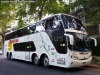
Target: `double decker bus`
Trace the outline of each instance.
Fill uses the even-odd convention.
[[[9,59],[17,59],[31,62],[35,65],[39,65],[41,64],[45,67],[49,67],[50,65],[62,67],[67,68],[78,67],[87,65],[91,63],[92,59],[92,52],[90,47],[92,47],[89,45],[96,46],[97,44],[97,42],[95,38],[92,38],[88,37],[88,35],[84,27],[79,19],[73,16],[66,14],[56,14],[52,16],[45,19],[39,21],[30,25],[24,27],[14,31],[6,34],[4,45],[4,53],[8,60]],[[92,44],[90,43],[91,39],[93,43]]]

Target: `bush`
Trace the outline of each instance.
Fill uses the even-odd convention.
[[[92,64],[100,65],[100,58],[96,56],[93,56],[92,60]]]

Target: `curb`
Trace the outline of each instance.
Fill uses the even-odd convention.
[[[91,68],[100,69],[100,66],[91,65],[87,65],[89,66],[85,66]]]

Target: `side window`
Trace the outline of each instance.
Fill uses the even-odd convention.
[[[28,41],[30,42],[17,43],[13,44],[14,48],[14,51],[36,51],[36,48],[33,42],[34,41]]]
[[[25,43],[17,43],[12,46],[14,46],[14,50],[17,51],[25,51]]]
[[[42,24],[43,21],[41,22],[42,21],[36,23],[36,28],[35,32],[40,32],[45,31],[45,30]]]
[[[13,32],[13,38],[17,38],[18,36],[17,31]]]
[[[18,38],[18,35],[16,30],[15,33],[15,38]]]
[[[31,25],[33,26],[29,26],[28,30],[30,34],[35,33],[36,27],[36,25]]]
[[[8,40],[9,39],[9,35],[8,33],[5,37],[5,40]]]
[[[36,49],[34,44],[31,40],[30,42],[26,42],[26,43],[25,47],[26,51],[36,51]]]
[[[61,21],[60,16],[54,16],[49,18],[48,18],[42,21],[42,25],[44,26],[46,30],[49,29],[55,29],[60,28],[61,24],[62,25]]]
[[[61,20],[59,16],[54,16],[53,23],[53,24],[52,28],[55,29],[60,28],[61,24],[62,26]]]
[[[18,37],[21,37],[22,35],[22,34],[21,30],[18,30],[17,33]]]
[[[44,26],[45,30],[50,29],[52,29],[53,23],[53,16],[52,18],[48,18],[48,19],[42,21],[42,25]]]
[[[8,36],[10,37],[7,39],[12,39],[13,37],[13,33],[10,33]]]
[[[8,35],[5,35],[5,40],[8,40]]]
[[[24,36],[28,34],[28,30],[26,26],[25,28],[22,28],[21,31],[22,36]]]

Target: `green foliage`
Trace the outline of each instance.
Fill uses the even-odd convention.
[[[8,23],[11,21],[15,18],[15,14],[10,12],[16,11],[13,9],[15,8],[15,4],[13,3],[0,3],[0,23],[1,33],[4,33],[6,29]],[[12,8],[12,6],[13,6],[13,7]]]
[[[100,65],[100,58],[96,56],[93,56],[92,60],[92,64]]]
[[[92,49],[92,54],[95,56],[100,56],[100,36],[99,36],[95,39],[97,39],[97,46],[93,48]]]
[[[17,7],[16,18],[19,17],[26,17],[27,13],[26,9],[27,7],[26,8],[27,5],[28,4],[22,1],[18,2],[16,5]]]
[[[2,37],[2,41],[1,39],[2,43],[1,41],[3,49],[5,47],[3,47],[5,35],[6,29],[6,28],[11,21],[15,19],[15,13],[14,13],[16,10],[16,3],[10,3],[12,2],[4,3],[0,2],[0,34]],[[3,52],[4,54],[4,49]]]
[[[24,25],[24,21],[23,23],[22,17],[19,17],[18,21],[18,25],[16,29],[22,28]]]
[[[36,1],[29,4],[28,7],[29,5],[29,10],[28,14],[33,15],[33,16],[35,19],[39,19],[39,20],[44,16],[47,14],[51,14],[62,13],[64,11],[64,7],[63,9],[64,5],[63,4],[65,3],[61,0],[36,0]]]
[[[74,11],[72,12],[74,13],[70,13],[73,15],[79,18],[83,17],[84,16],[86,20],[86,23],[96,24],[95,25],[100,23],[100,3],[99,5],[100,1],[100,0],[75,0],[75,2],[69,4],[70,8],[70,9],[74,10],[75,8],[78,10]],[[83,7],[83,8],[82,9],[82,7]]]

